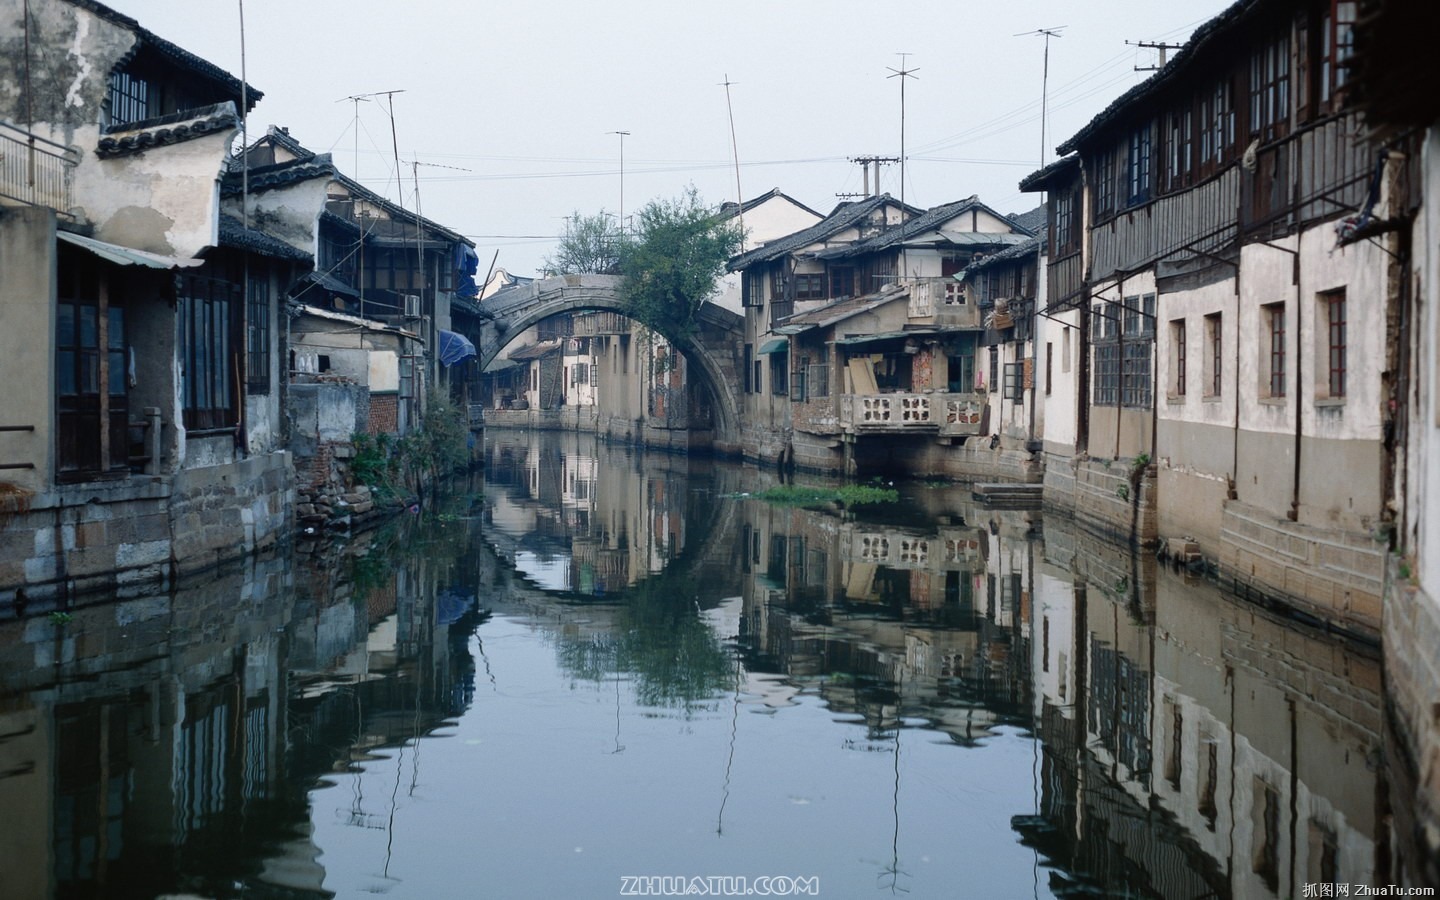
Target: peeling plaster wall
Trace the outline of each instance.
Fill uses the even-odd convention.
[[[31,127],[40,136],[78,149],[81,157],[73,175],[73,197],[85,221],[95,225],[97,239],[167,255],[192,257],[216,242],[219,174],[236,129],[228,129],[172,145],[103,160],[94,155],[99,142],[111,71],[131,54],[138,40],[133,32],[69,3],[32,3],[29,60],[30,108],[26,105],[23,5],[19,0],[0,0],[0,58],[5,77],[0,80],[0,117]]]
[[[281,188],[251,194],[249,199],[250,213],[250,226],[319,258],[318,233],[319,216],[325,207],[328,178],[318,177]],[[232,196],[223,200],[223,210],[229,214],[242,219],[240,196]]]

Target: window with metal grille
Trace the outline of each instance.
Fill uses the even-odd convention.
[[[200,430],[233,426],[236,421],[234,398],[235,375],[231,368],[239,363],[232,357],[234,324],[232,316],[240,309],[241,286],[223,280],[198,276],[184,276],[177,279],[181,342],[183,419],[186,429]]]
[[[1152,184],[1152,140],[1150,123],[1131,132],[1129,148],[1127,172],[1128,176],[1128,201],[1131,206],[1145,203],[1150,199]]]
[[[270,284],[265,277],[252,275],[249,281],[249,293],[246,312],[247,352],[247,386],[252,393],[265,394],[269,392],[271,380],[270,375],[271,354],[270,347],[271,336],[270,317]]]
[[[1328,396],[1334,398],[1345,397],[1347,387],[1347,302],[1345,289],[1341,288],[1321,294],[1322,311],[1327,328]]]
[[[1205,384],[1206,396],[1217,397],[1222,394],[1222,376],[1223,368],[1222,345],[1223,341],[1222,328],[1222,314],[1215,313],[1204,316],[1205,339],[1207,352],[1204,357],[1205,369]]]
[[[1024,404],[1024,365],[1022,361],[1014,363],[1008,363],[1004,365],[1003,399],[1010,400],[1018,404]]]
[[[1284,303],[1267,304],[1261,307],[1262,331],[1265,337],[1265,345],[1268,365],[1266,370],[1268,374],[1267,380],[1268,396],[1274,398],[1286,397],[1286,319]]]
[[[148,82],[127,72],[116,72],[111,74],[109,81],[109,124],[113,126],[137,122],[151,117],[151,90]]]
[[[1170,327],[1170,333],[1172,368],[1173,375],[1171,389],[1174,396],[1183,397],[1186,393],[1186,365],[1187,361],[1186,332],[1186,323],[1184,319],[1172,320]]]

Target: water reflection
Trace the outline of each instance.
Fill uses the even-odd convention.
[[[579,435],[492,439],[484,480],[459,486],[449,501],[347,547],[307,547],[305,557],[265,559],[168,595],[84,606],[66,623],[43,616],[0,622],[0,813],[31,826],[0,832],[0,882],[7,897],[452,895],[587,896],[618,893],[621,875],[819,875],[824,894],[1297,896],[1306,883],[1382,884],[1395,869],[1384,777],[1379,666],[1372,653],[1307,630],[1032,512],[983,509],[957,487],[903,484],[900,504],[862,509],[777,507],[748,496],[769,477],[753,470],[601,445]]]

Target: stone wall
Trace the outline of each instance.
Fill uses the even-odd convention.
[[[1383,547],[1368,534],[1316,528],[1279,518],[1237,501],[1227,501],[1223,509],[1219,566],[1222,580],[1231,580],[1238,591],[1265,600],[1277,601],[1311,615],[1339,629],[1371,641],[1378,641],[1381,627],[1381,603],[1384,558]]]
[[[1043,482],[1043,501],[1045,509],[1071,517],[1081,526],[1098,534],[1146,547],[1154,546],[1158,541],[1156,476],[1153,465],[1136,472],[1128,462],[1082,457],[1070,459],[1047,453]]]
[[[290,512],[294,502],[293,473],[288,452],[276,452],[217,466],[188,470],[171,477],[157,476],[63,486],[29,497],[28,508],[11,514],[0,525],[0,602],[46,603],[102,589],[126,596],[168,585],[176,573],[199,570],[274,545],[288,534]]]
[[[1389,765],[1397,794],[1395,830],[1402,845],[1413,849],[1407,856],[1428,865],[1428,871],[1416,873],[1430,883],[1440,882],[1440,701],[1440,659],[1435,648],[1440,647],[1440,601],[1410,580],[1412,573],[1401,569],[1398,559],[1390,560],[1383,631],[1386,688],[1390,728],[1395,733]],[[1406,802],[1413,797],[1414,810],[1406,811]]]

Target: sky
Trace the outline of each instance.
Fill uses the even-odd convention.
[[[1133,42],[1181,42],[1231,1],[1094,0],[1087,4],[1048,0],[907,0],[902,4],[822,0],[603,0],[517,0],[483,3],[448,0],[108,0],[154,33],[239,76],[264,93],[247,124],[252,141],[277,124],[315,152],[331,152],[339,168],[372,189],[474,240],[484,270],[492,263],[518,276],[538,273],[572,214],[632,214],[648,200],[676,198],[691,185],[711,205],[778,189],[822,214],[865,185],[857,156],[899,157],[904,142],[904,186],[898,164],[882,168],[881,189],[922,209],[974,195],[1005,214],[1038,206],[1038,196],[1019,193],[1017,183],[1041,164],[1041,85],[1047,88],[1046,156],[1146,73],[1134,69],[1156,64],[1156,53]],[[1043,29],[1061,29],[1050,41],[1046,76]]]

